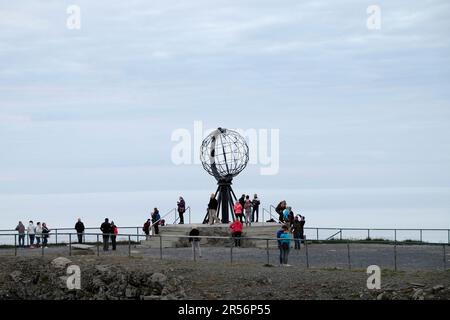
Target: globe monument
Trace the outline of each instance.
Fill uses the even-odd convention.
[[[200,157],[204,169],[217,180],[218,187],[215,196],[218,202],[218,206],[217,213],[223,223],[230,223],[230,211],[233,222],[235,219],[233,208],[237,198],[231,186],[233,178],[243,171],[247,164],[249,159],[249,149],[245,140],[238,132],[223,128],[219,128],[215,130],[204,139],[201,146]],[[204,222],[208,219],[206,215]]]

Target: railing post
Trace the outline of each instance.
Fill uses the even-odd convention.
[[[73,255],[72,254],[72,250],[71,239],[71,233],[69,233],[69,256]]]
[[[58,229],[55,229],[55,244],[58,245]]]
[[[192,208],[188,207],[189,213],[189,224],[191,224],[191,209]]]
[[[448,231],[448,243],[450,246],[450,228]]]
[[[309,259],[308,248],[306,236],[305,235],[304,240],[306,255],[306,263],[308,269],[309,267]]]
[[[424,242],[422,240],[422,229],[420,229],[420,242]]]
[[[366,230],[368,231],[368,237],[367,237],[369,241],[370,237],[370,229]]]
[[[318,242],[319,239],[319,228],[316,228],[316,238]]]
[[[136,231],[137,239],[137,243],[139,243],[139,238],[140,240],[139,233],[139,227],[136,228],[137,233]]]
[[[340,229],[340,240],[342,240],[342,229]]]
[[[230,264],[233,264],[233,241],[231,241],[230,250]]]
[[[192,244],[193,252],[193,259],[195,263],[196,261],[196,247],[194,241],[194,239],[192,239],[191,246]]]
[[[131,257],[131,235],[128,236],[129,243],[128,247],[129,251],[128,249],[129,257]]]
[[[160,258],[162,261],[163,257],[163,253],[162,242],[162,237],[163,236],[159,235],[160,239]]]
[[[269,241],[267,238],[266,242],[266,246],[267,258],[267,265],[271,264],[270,263],[269,248]]]
[[[394,229],[394,242],[398,241],[397,240],[397,231],[398,230]]]
[[[45,247],[42,243],[41,245],[42,251],[41,249],[42,253],[42,256],[44,256],[44,247]],[[42,239],[43,239],[43,238],[42,237]]]
[[[446,264],[446,246],[447,245],[443,244],[443,255],[444,271],[448,270],[447,269]]]
[[[395,241],[394,246],[394,271],[397,271],[397,245]]]
[[[97,256],[101,255],[100,254],[100,250],[99,246],[100,244],[99,240],[99,236],[97,233]]]
[[[350,245],[348,241],[347,240],[347,245],[348,261],[348,266],[349,270],[351,270],[351,266],[350,251]]]
[[[15,233],[14,238],[14,250],[15,248],[14,252],[14,255],[17,256],[17,236]]]

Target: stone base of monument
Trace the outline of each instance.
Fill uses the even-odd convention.
[[[163,248],[167,248],[186,247],[190,246],[189,239],[179,236],[188,236],[190,231],[194,228],[199,229],[200,236],[217,237],[224,237],[227,239],[213,238],[201,238],[201,246],[229,246],[233,243],[230,238],[231,234],[228,224],[217,224],[213,225],[201,224],[178,224],[176,225],[167,225],[159,228],[162,241],[159,235],[154,235],[148,240],[141,241],[142,247],[159,248],[162,242]],[[266,248],[267,244],[267,238],[276,239],[276,233],[280,228],[281,225],[277,223],[251,223],[253,225],[246,227],[244,223],[241,247],[251,247]],[[277,243],[274,239],[269,242],[269,248],[277,247]]]

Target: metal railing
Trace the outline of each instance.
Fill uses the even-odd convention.
[[[318,241],[331,241],[339,234],[339,240],[371,240],[375,232],[384,232],[390,234],[394,242],[399,241],[398,234],[401,232],[406,232],[415,233],[418,242],[424,242],[424,233],[441,233],[443,239],[447,238],[445,242],[441,242],[425,241],[431,244],[434,243],[445,243],[450,244],[450,229],[426,228],[345,228],[321,227],[304,227],[305,233],[309,234],[308,238]],[[131,227],[118,227],[119,231],[133,230],[133,232],[129,232],[126,234],[132,234],[138,243],[144,235],[142,231],[142,226],[139,227],[133,226]],[[74,230],[74,228],[54,228],[51,230],[54,239],[54,243],[57,244],[61,242],[60,240],[66,233]],[[1,233],[17,234],[17,231],[12,229],[8,229],[4,230],[0,230]],[[351,238],[351,234],[357,232],[365,235],[358,238]],[[98,231],[100,227],[86,227],[85,231]],[[191,211],[189,207],[188,208],[189,223],[191,223]],[[162,218],[158,221],[171,214],[174,209],[172,209]],[[29,245],[29,237],[26,237],[27,245]],[[175,218],[175,224],[179,218]],[[276,223],[273,225],[276,226],[280,224]],[[443,236],[445,232],[447,235]]]
[[[162,261],[164,253],[163,239],[197,239],[201,240],[206,239],[223,240],[223,246],[215,244],[213,247],[221,247],[226,248],[226,245],[229,244],[230,250],[230,263],[233,264],[235,256],[233,256],[234,246],[234,242],[237,238],[242,241],[264,241],[266,245],[264,249],[268,265],[270,265],[270,258],[271,252],[269,244],[277,242],[278,248],[279,238],[263,237],[251,237],[243,236],[239,237],[227,236],[199,236],[177,235],[161,235],[153,236],[159,238],[159,248],[148,248],[149,250],[154,249],[159,249],[159,257]],[[105,241],[109,241],[114,234],[92,233],[82,233],[70,232],[68,233],[60,233],[61,236],[68,236],[69,240],[67,245],[68,249],[68,255],[72,257],[72,250],[76,243],[72,242],[73,236],[83,235],[84,236],[93,236],[97,239],[92,245],[96,247],[96,254],[100,257],[100,246]],[[306,238],[300,240],[304,247],[306,268],[310,268],[311,262],[311,258],[308,247],[314,242]],[[128,256],[132,257],[132,237],[137,236],[134,234],[116,234],[116,240],[120,237],[125,237],[128,249]],[[351,251],[350,240],[345,243],[346,249],[346,254],[348,269],[352,269]],[[398,269],[398,264],[397,241],[393,245],[393,267],[396,272]],[[0,234],[0,236],[14,236],[14,256],[18,256],[18,234]],[[443,269],[447,271],[447,265],[446,250],[447,244],[442,244],[442,255]],[[196,251],[196,246],[193,245],[193,260],[197,262]],[[41,255],[44,256],[47,247],[41,246]],[[104,240],[102,236],[107,236],[108,240]],[[291,243],[297,240],[290,238]],[[136,235],[139,237],[145,237],[145,235]],[[259,250],[261,249],[251,247],[252,249]],[[101,237],[103,241],[100,241]]]

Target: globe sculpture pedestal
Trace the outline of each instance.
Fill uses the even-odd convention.
[[[230,222],[229,218],[230,216],[230,211],[233,222],[235,220],[234,213],[234,204],[233,199],[237,202],[237,198],[231,186],[232,184],[232,179],[222,179],[218,181],[218,187],[215,196],[218,202],[218,207],[217,212],[221,212],[221,219],[222,223],[226,223]],[[205,224],[208,218],[208,213],[204,220]]]
[[[233,220],[235,220],[234,211],[234,201],[237,201],[237,198],[233,191],[231,186],[233,177],[237,176],[247,165],[249,158],[249,150],[244,138],[235,131],[222,128],[218,128],[205,138],[202,144],[201,151],[201,159],[204,169],[211,175],[215,177],[218,182],[218,187],[215,196],[218,201],[217,213],[221,218],[222,223],[226,223],[230,222],[230,212]],[[203,221],[205,224],[208,218],[208,213]]]

